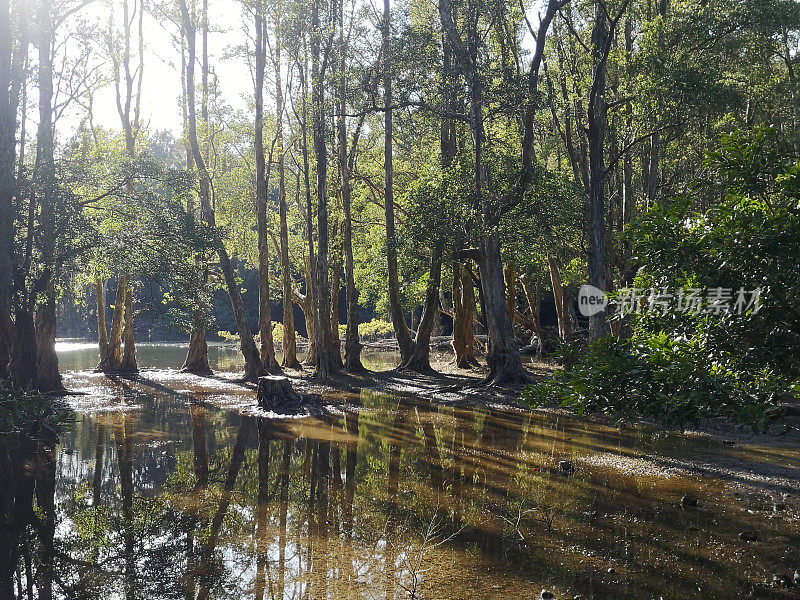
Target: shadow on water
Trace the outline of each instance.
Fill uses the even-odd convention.
[[[749,494],[714,473],[680,474],[670,470],[672,463],[727,451],[700,439],[636,428],[622,430],[556,416],[483,408],[439,407],[413,399],[361,391],[361,410],[318,418],[273,420],[244,415],[206,403],[203,390],[154,374],[136,382],[85,376],[86,389],[100,399],[91,409],[80,409],[77,421],[55,449],[6,438],[0,444],[3,525],[0,535],[0,598],[255,598],[362,599],[416,598],[463,599],[536,598],[545,587],[561,598],[745,598],[755,587],[758,598],[790,598],[792,590],[764,585],[776,573],[792,572],[800,563],[798,499],[790,494],[785,511],[776,514],[767,492],[751,486]],[[681,506],[681,496],[688,493],[702,499],[697,508]],[[739,540],[740,532],[757,531],[755,543]],[[558,467],[561,460],[571,461],[575,471]],[[797,453],[786,453],[794,465]]]

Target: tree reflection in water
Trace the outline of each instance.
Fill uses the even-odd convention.
[[[554,456],[611,450],[620,453],[649,441],[610,430],[586,431],[562,421],[487,409],[439,408],[409,399],[362,393],[363,409],[318,419],[268,420],[222,411],[190,398],[186,403],[155,396],[137,397],[142,409],[83,416],[61,442],[61,450],[5,437],[2,441],[0,557],[0,598],[231,598],[490,598],[531,595],[551,584],[593,597],[644,598],[668,587],[688,597],[711,597],[745,586],[737,566],[680,545],[689,517],[695,527],[711,528],[710,516],[683,514],[666,502],[662,506],[642,484],[587,470],[566,478],[553,467]],[[629,518],[596,523],[598,512],[616,510]],[[627,582],[607,576],[609,560],[627,573]],[[716,519],[717,531],[742,527],[741,521]],[[636,552],[647,551],[651,568],[638,570]],[[552,531],[542,523],[542,514],[551,515]]]

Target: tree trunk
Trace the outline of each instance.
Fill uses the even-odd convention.
[[[453,261],[453,302],[454,314],[453,337],[453,348],[455,353],[457,367],[464,369],[468,369],[479,364],[475,356],[473,325],[475,310],[475,303],[474,288],[471,276],[457,261]]]
[[[124,349],[122,359],[120,366],[120,371],[124,373],[138,373],[138,367],[135,352],[135,347],[133,299],[134,295],[133,285],[129,276],[126,276],[127,285],[125,291],[125,317],[124,340]]]
[[[524,275],[519,278],[523,288],[531,315],[530,320],[532,330],[538,341],[538,346],[537,357],[544,357],[544,350],[545,334],[541,327],[539,306],[540,306],[539,282],[536,285],[536,290],[532,290],[528,277]]]
[[[413,352],[409,360],[403,365],[404,369],[422,373],[433,371],[430,362],[430,341],[435,321],[440,318],[439,303],[439,292],[441,281],[443,246],[440,242],[434,247],[432,253],[423,314],[417,332]]]
[[[603,292],[607,292],[606,265],[605,174],[604,144],[607,121],[607,105],[605,100],[606,84],[606,54],[611,38],[604,7],[599,1],[595,9],[595,21],[592,33],[592,39],[594,58],[594,75],[588,113],[589,177],[589,253],[588,260],[589,284]],[[589,318],[591,339],[596,340],[608,334],[609,330],[607,313],[604,309]]]
[[[344,0],[339,0],[339,43],[341,50],[339,65],[339,115],[337,119],[337,128],[339,152],[338,156],[342,191],[342,204],[344,216],[342,227],[342,250],[344,255],[346,299],[347,305],[345,343],[345,369],[351,373],[361,372],[365,370],[360,358],[362,346],[359,340],[359,318],[358,295],[354,280],[354,264],[352,230],[352,192],[350,178],[350,158],[347,139],[347,123],[345,115],[347,106],[347,80],[345,73],[348,48],[344,37]]]
[[[104,280],[98,276],[95,280],[98,331],[98,341],[100,357],[101,362],[107,359],[109,346],[107,323],[105,305]]]
[[[504,272],[504,280],[506,288],[506,298],[509,317],[513,325],[514,319],[516,312],[516,301],[517,291],[516,287],[517,275],[516,271],[513,266],[507,266]]]
[[[35,325],[33,317],[29,311],[19,308],[16,313],[16,320],[14,330],[14,337],[10,347],[10,358],[8,367],[10,379],[13,384],[24,389],[34,389],[37,384],[38,362]]]
[[[206,308],[204,303],[199,303],[193,312],[193,316],[188,350],[186,358],[181,370],[192,374],[208,376],[214,373],[210,367],[208,357],[208,348],[206,334]]]
[[[339,312],[339,300],[341,285],[342,251],[338,238],[332,255],[331,266],[331,327],[332,345],[334,349],[334,360],[338,355],[340,366],[344,366],[341,363],[341,342],[339,330],[340,319]],[[334,240],[338,237],[338,227],[334,226]]]
[[[384,93],[384,153],[386,244],[388,284],[388,293],[391,317],[401,356],[401,364],[406,364],[411,358],[414,351],[414,343],[403,313],[399,284],[394,204],[393,137],[392,82],[391,61],[390,0],[384,0],[384,8],[382,28],[383,79]]]
[[[15,178],[17,117],[17,107],[13,100],[11,91],[13,76],[12,68],[13,44],[10,9],[8,0],[3,0],[0,4],[0,320],[0,334],[4,339],[4,344],[9,354],[13,343],[13,323],[11,319],[12,300],[14,285],[13,269],[15,248],[14,231],[14,206],[13,201],[17,186]],[[6,376],[8,361],[3,357],[0,376]],[[28,52],[27,42],[24,46],[24,52]]]
[[[283,367],[298,369],[302,368],[297,357],[296,334],[294,319],[291,271],[289,255],[288,226],[287,218],[288,212],[286,196],[285,165],[283,122],[284,101],[281,70],[282,62],[280,10],[276,12],[275,35],[275,72],[276,94],[276,135],[279,189],[280,249],[281,277],[283,296]]]
[[[501,259],[499,234],[494,232],[485,236],[478,261],[482,292],[482,298],[487,325],[489,344],[487,356],[487,363],[490,369],[486,382],[492,385],[527,383],[530,379],[522,364],[520,354],[517,347],[512,325],[508,315],[508,306],[505,295],[502,263]]]
[[[263,15],[257,7],[255,13],[255,70],[254,89],[255,105],[254,142],[256,173],[256,203],[259,253],[259,310],[260,356],[264,369],[272,374],[282,372],[276,360],[272,328],[269,282],[269,251],[267,211],[269,174],[271,170],[272,149],[270,152],[270,167],[266,166],[263,137],[264,121],[263,90],[265,77],[267,42],[266,22]]]
[[[202,271],[203,283],[203,288],[198,294],[197,302],[194,308],[187,355],[181,370],[185,372],[206,376],[212,374],[208,359],[206,304],[202,295],[208,283],[208,268],[199,254],[196,258],[197,267]],[[208,11],[207,0],[203,0],[202,38],[201,117],[207,129],[209,120],[208,103],[209,88],[208,83],[209,66],[208,49]],[[187,132],[188,120],[187,99],[185,81],[185,55],[182,48],[182,57],[184,61],[182,67],[183,101],[182,111],[184,131]],[[201,178],[200,185],[200,195],[205,199],[205,203],[210,204],[210,182],[205,178]],[[202,209],[199,215],[195,215],[194,204],[190,199],[187,203],[187,212],[202,223]],[[192,172],[194,168],[193,152],[190,146],[187,153],[187,171]],[[205,150],[208,156],[208,141]]]
[[[565,341],[569,341],[570,333],[570,318],[568,308],[566,304],[564,290],[558,266],[554,257],[548,255],[548,264],[553,292],[558,321],[559,331],[559,336]]]
[[[323,59],[321,55],[320,0],[314,0],[312,4],[311,24],[312,90],[313,138],[316,159],[317,199],[317,246],[314,298],[316,302],[316,369],[315,378],[322,380],[328,379],[338,371],[341,359],[336,359],[334,352],[339,356],[339,349],[332,346],[331,325],[329,269],[329,243],[326,126]]]
[[[56,315],[56,283],[55,278],[56,262],[56,203],[59,192],[56,177],[54,152],[53,125],[53,65],[52,48],[54,33],[49,3],[42,3],[37,12],[37,25],[40,33],[38,50],[39,58],[38,80],[39,84],[39,124],[37,134],[37,148],[36,173],[40,202],[40,226],[42,262],[46,272],[44,276],[45,299],[37,311],[37,366],[38,370],[37,385],[40,390],[48,392],[63,389],[55,347]]]
[[[262,363],[247,320],[244,306],[239,288],[227,250],[219,233],[215,231],[214,243],[218,256],[240,336],[240,346],[245,362],[245,380],[255,382],[262,373]],[[181,0],[181,10],[187,45],[186,75],[189,130],[188,136],[194,159],[202,178],[210,179],[198,142],[197,133],[195,100],[194,65],[196,60],[195,37],[195,25],[189,12],[186,0]],[[203,204],[204,219],[212,229],[216,229],[215,213],[208,199],[200,197]]]
[[[61,376],[58,367],[58,361],[55,349],[56,325],[56,303],[53,291],[49,291],[44,302],[40,304],[37,310],[35,327],[36,331],[37,357],[37,390],[44,392],[56,392],[64,390]]]
[[[124,273],[120,273],[117,284],[115,296],[114,313],[112,319],[112,324],[108,342],[108,349],[105,357],[101,356],[102,357],[96,369],[105,372],[113,372],[119,369],[122,359],[122,341],[124,321],[125,303],[125,290],[127,286],[127,278]]]

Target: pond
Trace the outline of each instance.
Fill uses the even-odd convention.
[[[233,409],[252,402],[253,390],[225,378],[207,380],[175,373],[185,351],[177,345],[140,345],[140,366],[152,366],[138,380],[112,379],[91,372],[93,348],[60,346],[67,387],[86,394],[70,398],[77,419],[53,453],[41,448],[9,452],[25,464],[19,471],[36,484],[37,525],[19,534],[21,592],[26,586],[26,558],[38,591],[51,591],[54,597],[94,598],[417,599],[535,599],[546,589],[559,598],[748,598],[792,598],[794,590],[776,579],[800,569],[800,451],[742,442],[730,444],[702,436],[660,432],[646,427],[614,427],[558,415],[507,409],[441,406],[411,398],[361,391],[348,398],[360,408],[338,411],[321,418],[265,419]],[[224,346],[211,353],[216,364],[237,362]],[[373,356],[370,368],[393,366],[393,357]],[[766,476],[758,476],[759,464],[778,465]]]

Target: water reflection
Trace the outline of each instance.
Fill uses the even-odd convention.
[[[63,437],[59,450],[4,440],[2,454],[2,597],[75,598],[309,598],[535,598],[545,586],[568,598],[737,598],[759,586],[759,597],[788,597],[789,591],[762,585],[765,580],[800,563],[800,527],[795,506],[778,518],[764,504],[771,488],[742,501],[731,483],[720,479],[631,472],[611,467],[611,459],[633,460],[648,452],[675,460],[727,450],[696,439],[632,429],[624,431],[555,417],[486,409],[471,410],[437,407],[414,400],[361,392],[362,409],[324,418],[283,421],[249,417],[217,409],[189,391],[181,396],[104,379],[119,406],[130,408],[81,414],[73,430]],[[704,499],[700,509],[681,507],[679,498],[688,491]],[[760,540],[752,544],[737,539],[742,529],[757,529]],[[579,465],[573,474],[558,468],[560,459]]]

